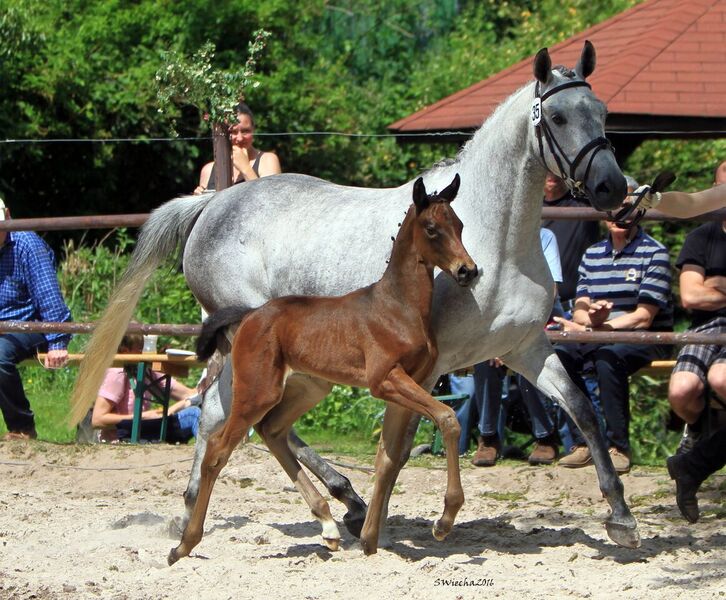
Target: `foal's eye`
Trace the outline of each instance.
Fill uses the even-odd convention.
[[[432,225],[427,225],[425,228],[426,233],[430,238],[434,238],[438,235],[436,227]]]
[[[552,118],[552,121],[557,125],[562,125],[566,123],[566,121],[564,117],[558,113],[555,113]]]

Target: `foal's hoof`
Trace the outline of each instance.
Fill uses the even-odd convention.
[[[177,552],[177,548],[173,548],[170,552],[167,558],[168,565],[171,566],[178,561],[181,557],[182,556],[179,556]]]
[[[447,537],[451,530],[451,528],[448,528],[442,525],[440,521],[436,521],[432,527],[432,533],[434,538],[439,541],[443,541]]]
[[[329,550],[334,552],[338,551],[340,543],[340,538],[327,538],[323,537],[324,543]]]
[[[605,525],[608,535],[612,541],[621,546],[634,549],[641,547],[641,540],[637,525],[635,523],[631,526],[615,522],[606,521]]]
[[[368,541],[361,538],[360,540],[361,546],[365,555],[369,556],[377,553],[377,544]]]
[[[359,539],[360,537],[363,525],[365,521],[366,514],[364,509],[363,513],[348,511],[343,517],[343,521],[346,528],[350,534]]]

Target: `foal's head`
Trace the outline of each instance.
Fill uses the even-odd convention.
[[[478,273],[477,267],[462,244],[461,235],[463,228],[462,223],[451,207],[451,203],[456,196],[461,178],[456,174],[451,184],[439,193],[427,194],[422,177],[416,180],[413,191],[413,200],[415,208],[414,245],[426,264],[438,267],[449,274],[462,286],[468,285]]]

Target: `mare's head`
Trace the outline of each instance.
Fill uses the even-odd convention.
[[[413,197],[415,216],[413,241],[417,251],[427,265],[434,265],[447,272],[462,286],[468,285],[479,272],[476,265],[464,247],[461,238],[463,224],[451,207],[451,203],[459,190],[460,178],[457,173],[452,182],[439,193],[427,194],[422,178],[418,178],[414,184]]]
[[[534,73],[536,80],[535,95],[531,117],[535,132],[534,139],[535,148],[548,170],[565,180],[572,191],[577,195],[586,196],[594,208],[601,210],[611,210],[620,206],[626,195],[626,183],[604,131],[607,110],[605,104],[594,96],[586,79],[595,69],[596,60],[594,46],[586,40],[580,59],[573,70],[558,66],[553,70],[550,57],[546,48],[539,51],[534,59]]]

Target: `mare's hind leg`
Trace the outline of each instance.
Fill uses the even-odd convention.
[[[640,546],[640,537],[636,521],[625,502],[623,485],[614,468],[590,402],[571,380],[543,333],[532,347],[527,349],[524,355],[502,357],[506,364],[530,381],[535,382],[537,387],[561,406],[568,413],[582,433],[591,452],[598,477],[601,491],[610,505],[612,511],[605,524],[609,537],[616,543],[624,547],[635,548]]]
[[[354,490],[349,479],[336,471],[321,457],[302,440],[298,437],[294,431],[290,430],[288,434],[288,444],[298,461],[310,470],[325,486],[330,494],[346,506],[347,511],[343,518],[343,522],[350,533],[355,537],[359,537],[366,515],[366,504]],[[290,377],[287,382],[282,405],[286,406],[291,405],[299,406],[302,414],[320,402],[329,392],[332,386],[329,382],[308,376],[296,374]],[[292,413],[281,411],[281,416],[289,420]],[[272,426],[277,430],[282,427],[276,423]],[[289,421],[290,427],[298,417]],[[274,418],[272,414],[265,419]]]
[[[329,549],[334,551],[338,549],[340,541],[340,533],[330,511],[329,504],[317,490],[296,459],[287,442],[288,435],[295,420],[311,408],[303,404],[294,404],[284,400],[279,404],[255,427],[268,447],[285,471],[310,508],[313,515],[320,523],[322,527],[322,536],[325,544]]]

